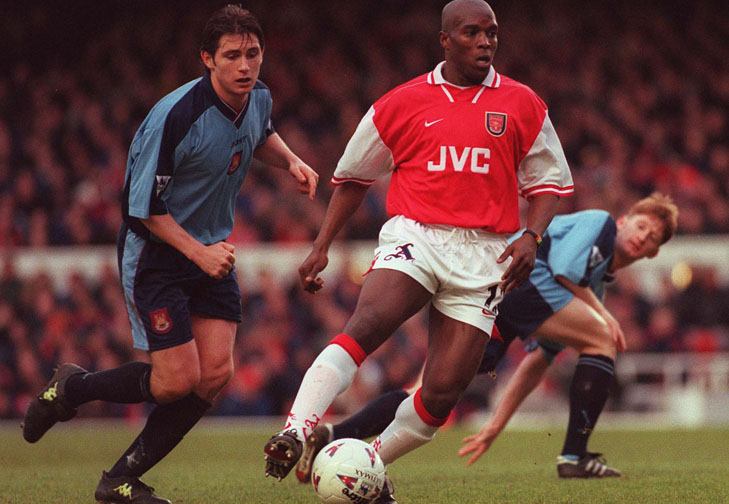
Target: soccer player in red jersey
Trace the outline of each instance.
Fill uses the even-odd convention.
[[[383,225],[371,271],[367,274],[355,311],[340,334],[321,352],[304,377],[283,431],[266,443],[266,474],[283,479],[300,458],[302,443],[313,430],[335,397],[349,386],[360,364],[404,322],[429,302],[429,342],[422,387],[401,403],[394,420],[372,444],[386,464],[432,439],[478,369],[502,295],[522,285],[533,268],[540,237],[554,216],[560,196],[573,193],[572,178],[544,102],[528,87],[497,73],[492,64],[498,43],[498,25],[492,8],[482,0],[455,0],[444,6],[439,37],[446,59],[430,72],[399,86],[382,97],[368,110],[349,142],[331,180],[336,187],[312,251],[298,270],[305,290],[314,293],[324,286],[319,274],[328,265],[328,248],[341,227],[360,205],[367,190],[377,177],[391,175],[386,206],[391,219]],[[519,229],[518,196],[530,201],[526,233],[508,245],[507,236]],[[377,503],[394,502],[390,490],[384,489]]]
[[[538,385],[556,356],[567,347],[572,347],[579,355],[569,390],[569,421],[561,455],[557,459],[557,473],[562,478],[605,478],[621,476],[621,471],[607,465],[602,455],[588,450],[587,446],[606,402],[615,377],[614,365],[617,353],[627,350],[626,338],[619,323],[606,308],[603,301],[608,284],[615,280],[617,272],[644,258],[654,258],[662,246],[675,234],[679,210],[668,195],[655,193],[633,204],[627,213],[616,219],[603,210],[592,209],[555,217],[545,232],[543,245],[538,249],[536,263],[528,281],[517,290],[505,295],[499,306],[499,312],[478,373],[492,373],[515,338],[536,338],[526,347],[529,352],[511,377],[490,421],[476,434],[466,437],[459,452],[460,456],[470,455],[469,466],[486,452],[522,402]],[[379,434],[392,421],[401,402],[420,386],[419,382],[404,390],[392,390],[374,399],[356,414],[337,424],[321,422],[307,438],[303,453],[297,464],[296,476],[302,482],[309,482],[313,461],[323,446],[336,439],[355,437],[362,439]]]

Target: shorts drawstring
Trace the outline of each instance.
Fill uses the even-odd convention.
[[[448,233],[443,239],[435,243],[438,245],[443,245],[447,243],[459,244],[475,244],[479,242],[479,234],[477,229],[469,228],[450,227],[450,231]]]

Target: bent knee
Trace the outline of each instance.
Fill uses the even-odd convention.
[[[615,342],[613,338],[612,333],[608,324],[605,322],[600,324],[596,324],[594,335],[595,344],[600,346],[609,347],[615,348]]]
[[[616,354],[616,344],[609,327],[606,322],[600,324],[596,324],[581,348],[576,349],[581,353],[602,354],[612,358],[614,358]]]
[[[437,418],[443,418],[448,416],[457,403],[463,389],[456,387],[447,389],[438,387],[424,387],[421,390],[421,399],[426,410],[432,415]]]
[[[200,386],[217,386],[222,387],[229,382],[233,375],[234,369],[232,361],[221,365],[216,366],[212,368],[203,370],[200,382]]]
[[[181,399],[194,390],[200,382],[200,368],[197,366],[189,366],[161,367],[153,366],[150,381],[150,386],[152,394],[158,403],[166,403]]]
[[[188,370],[172,374],[156,375],[153,368],[150,383],[151,392],[153,396],[158,403],[167,403],[175,401],[184,397],[191,393],[200,383],[200,373],[199,369]]]
[[[234,368],[232,361],[203,370],[200,382],[195,388],[195,391],[199,396],[208,401],[212,401],[223,388],[230,380],[233,376]]]

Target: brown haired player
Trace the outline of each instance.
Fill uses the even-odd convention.
[[[286,170],[312,199],[319,176],[287,147],[271,125],[272,98],[268,89],[258,78],[264,51],[263,33],[254,15],[239,6],[230,5],[215,12],[205,26],[200,54],[206,70],[202,77],[185,84],[160,100],[148,114],[130,145],[122,204],[124,223],[119,233],[118,250],[120,275],[130,318],[135,348],[148,352],[151,363],[131,361],[117,368],[91,373],[73,363],[62,364],[44,389],[31,403],[26,413],[23,433],[27,442],[36,442],[57,422],[71,419],[81,404],[94,400],[122,403],[155,403],[143,430],[108,472],[103,473],[94,496],[100,503],[169,504],[138,479],[167,455],[210,408],[211,402],[233,374],[233,349],[237,323],[242,320],[241,295],[235,271],[234,246],[225,241],[232,232],[236,198],[254,157],[268,165]]]

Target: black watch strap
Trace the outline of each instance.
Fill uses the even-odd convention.
[[[532,236],[535,239],[537,246],[541,245],[542,241],[542,237],[538,233],[534,231],[526,228],[522,234],[528,234]]]

